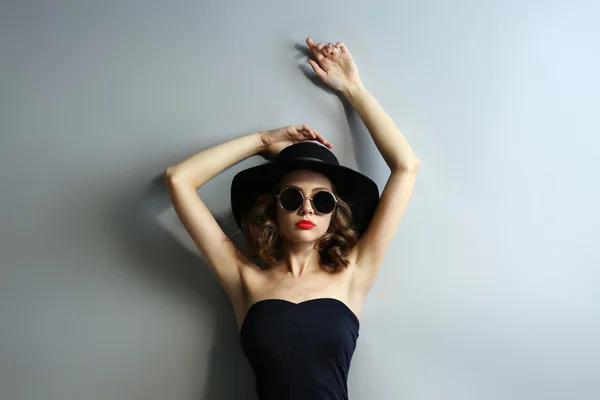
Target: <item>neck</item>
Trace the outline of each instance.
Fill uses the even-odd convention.
[[[284,250],[281,262],[283,266],[285,266],[288,273],[297,278],[302,276],[307,273],[316,272],[321,271],[321,265],[319,252],[315,247],[314,249],[315,242],[292,242],[288,240],[283,241]]]

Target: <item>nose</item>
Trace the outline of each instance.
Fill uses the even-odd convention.
[[[312,203],[310,198],[308,197],[307,196],[304,200],[302,205],[300,209],[302,213],[314,213],[314,211],[312,207]]]

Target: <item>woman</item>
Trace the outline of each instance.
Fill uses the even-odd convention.
[[[255,373],[256,389],[260,399],[347,399],[347,376],[359,333],[359,320],[363,302],[373,283],[411,195],[420,163],[398,128],[360,81],[357,68],[348,49],[343,42],[316,45],[310,37],[306,41],[318,62],[308,60],[314,71],[330,87],[342,92],[361,117],[391,171],[381,199],[375,182],[360,173],[340,165],[330,150],[333,146],[317,131],[305,125],[294,125],[252,134],[223,143],[196,154],[167,169],[165,173],[170,198],[179,217],[231,300],[238,323],[242,348]],[[247,258],[224,233],[198,195],[197,188],[227,168],[252,155],[259,154],[275,157],[275,161],[242,171],[234,177],[231,189],[232,210],[238,225],[244,234],[249,253]]]

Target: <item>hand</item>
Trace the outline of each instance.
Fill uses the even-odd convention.
[[[305,125],[294,125],[273,129],[262,133],[261,136],[264,152],[273,157],[275,157],[283,149],[293,144],[309,140],[316,140],[331,149],[333,145],[322,137],[316,130]]]
[[[330,42],[326,45],[322,43],[315,45],[314,41],[309,36],[306,41],[319,63],[312,60],[308,60],[316,74],[326,83],[333,88],[342,91],[353,85],[361,84],[358,69],[349,51],[343,42],[337,42],[335,46]]]

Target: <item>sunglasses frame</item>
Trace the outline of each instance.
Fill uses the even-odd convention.
[[[287,212],[295,212],[302,207],[306,199],[310,199],[311,205],[316,214],[321,215],[325,215],[333,213],[337,206],[338,200],[334,193],[330,191],[325,189],[321,189],[315,193],[312,197],[305,197],[303,192],[298,188],[292,186],[288,186],[280,190],[278,194],[273,197],[278,200],[276,201],[282,209]],[[281,200],[280,196],[282,192],[288,189],[294,189],[299,192],[302,197],[302,201],[299,207],[294,210],[290,211],[284,208],[282,204],[281,205]],[[326,213],[322,213],[318,211],[314,205],[313,199],[319,192],[327,192],[331,194],[334,200],[334,207],[331,212]]]

